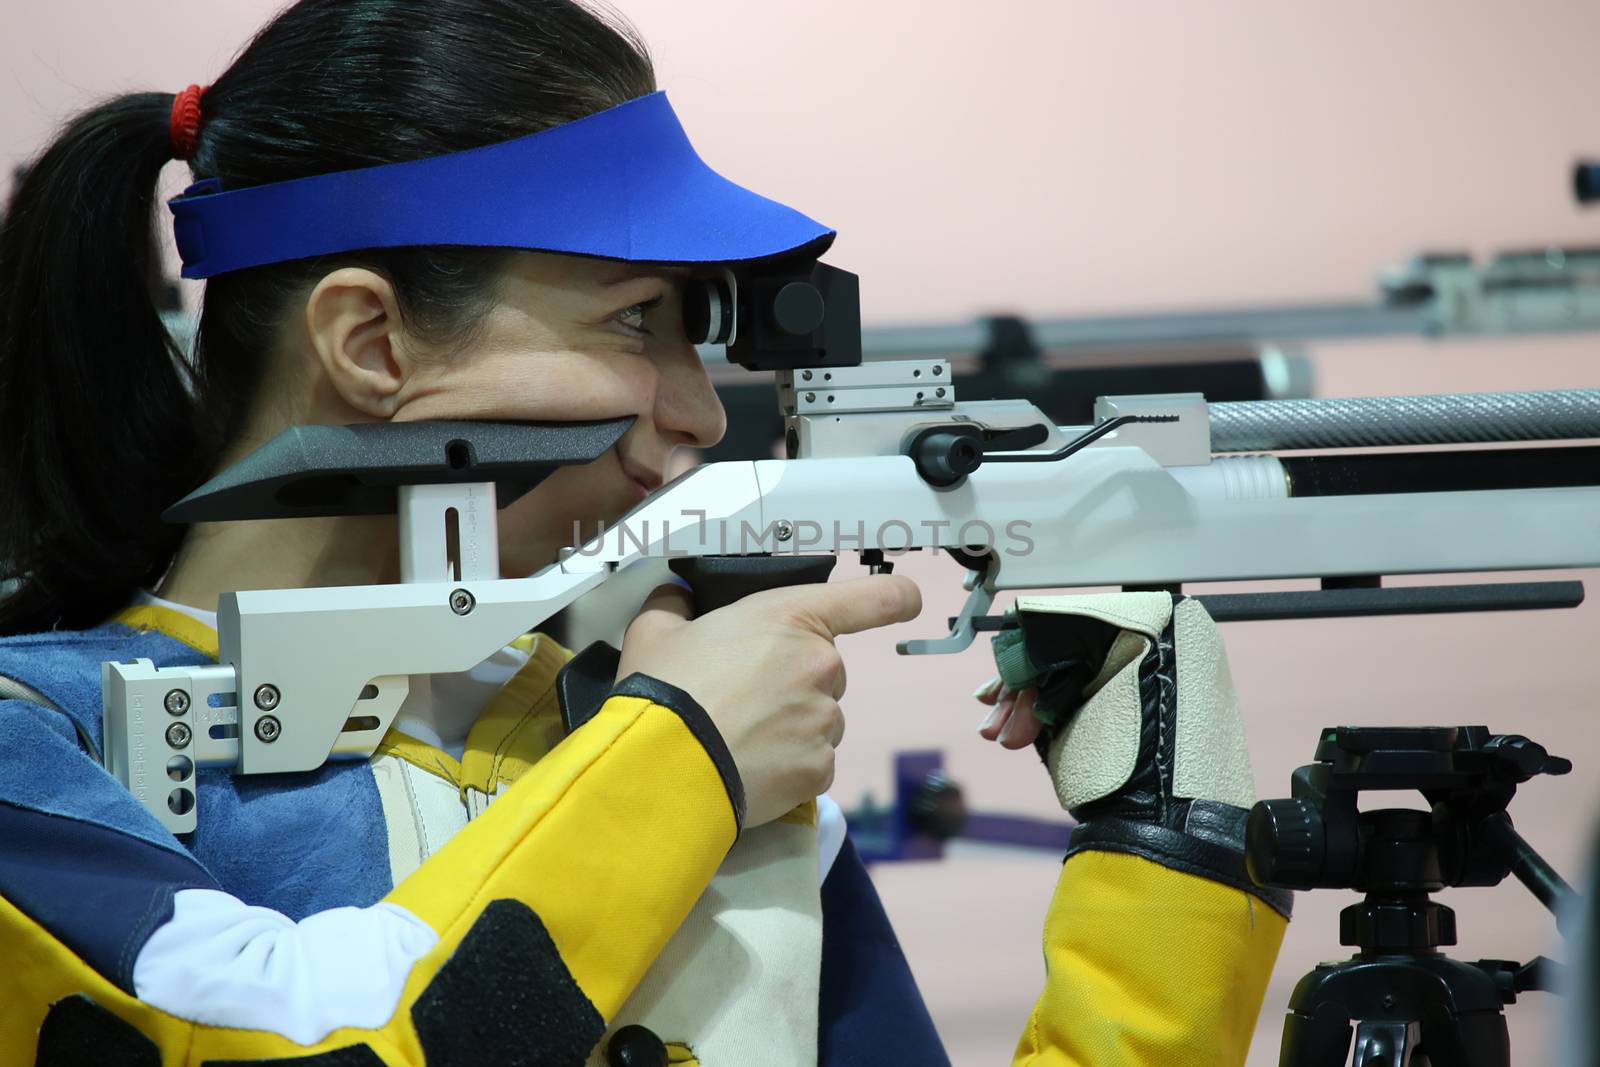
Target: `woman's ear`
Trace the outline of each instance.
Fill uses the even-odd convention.
[[[306,325],[312,346],[332,387],[350,407],[376,418],[390,418],[398,407],[400,392],[416,366],[407,354],[406,337],[393,286],[385,277],[369,269],[352,267],[335,270],[321,279],[306,300]]]

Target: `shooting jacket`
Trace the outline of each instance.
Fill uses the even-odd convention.
[[[0,673],[32,692],[0,702],[0,960],[0,1062],[55,1067],[112,1063],[153,1067],[278,1063],[295,1067],[487,1064],[594,1065],[634,1043],[673,1064],[746,1065],[948,1063],[878,901],[848,843],[819,892],[814,806],[741,835],[742,785],[713,724],[687,694],[640,676],[565,737],[552,690],[567,651],[538,634],[524,642],[529,661],[482,712],[460,761],[393,730],[369,762],[330,763],[305,775],[236,777],[219,770],[199,771],[200,826],[181,842],[165,831],[101,766],[100,662],[145,657],[162,666],[214,663],[216,633],[183,614],[155,605],[132,608],[98,628],[0,639]],[[1241,891],[1129,855],[1087,852],[1065,863],[1045,926],[1046,985],[1015,1051],[1017,1065],[1242,1064],[1285,920]],[[205,989],[210,967],[281,982],[284,968],[301,968],[306,997],[266,1018],[243,1002],[188,1010],[183,992]],[[209,907],[235,932],[240,909],[250,908],[260,934],[221,944],[204,936]],[[299,941],[278,938],[298,923]]]

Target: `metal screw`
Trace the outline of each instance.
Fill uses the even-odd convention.
[[[192,732],[188,726],[181,722],[174,722],[168,728],[165,735],[168,744],[175,749],[181,749],[188,745],[192,736]]]
[[[475,605],[475,598],[470,592],[464,589],[456,589],[450,594],[449,603],[451,609],[454,613],[464,616],[470,613]]]
[[[808,392],[805,396],[805,401],[808,403],[814,403],[816,399],[816,394],[813,392]]]
[[[936,389],[935,394],[937,398],[942,398],[946,395],[946,391],[944,387],[940,387]]]
[[[275,716],[267,715],[258,719],[254,728],[254,733],[261,742],[269,744],[274,742],[281,734],[281,723]]]
[[[263,684],[257,688],[254,694],[254,703],[260,709],[269,711],[275,708],[280,703],[280,692],[276,687],[270,684]]]
[[[174,716],[182,715],[189,709],[190,699],[187,693],[180,689],[173,689],[166,694],[164,701],[165,709]]]
[[[787,541],[793,536],[793,526],[788,520],[779,520],[776,525],[776,538],[780,541]]]
[[[803,370],[802,375],[802,379],[805,381],[811,381],[813,378],[813,372],[810,370]]]
[[[936,365],[932,368],[932,373],[936,376],[942,375],[942,371],[943,369],[942,365]]]

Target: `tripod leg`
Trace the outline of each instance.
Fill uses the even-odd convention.
[[[1443,1004],[1425,1013],[1421,1031],[1421,1054],[1428,1064],[1437,1064],[1443,1067],[1508,1067],[1512,1062],[1505,1016],[1498,1011],[1472,1011],[1454,1015]]]
[[[1280,1044],[1279,1067],[1345,1067],[1349,1050],[1352,1030],[1348,1013],[1336,1002],[1325,1002],[1311,1006],[1309,1013],[1305,1008],[1292,1005],[1286,1016]]]
[[[1368,1020],[1359,1023],[1356,1031],[1353,1067],[1410,1067],[1412,1053],[1418,1044],[1420,1028],[1417,1022],[1394,1020]]]

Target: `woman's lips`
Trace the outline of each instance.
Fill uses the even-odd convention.
[[[626,461],[622,463],[623,471],[630,482],[638,500],[642,500],[661,486],[664,480],[661,475],[647,469],[633,465]]]

